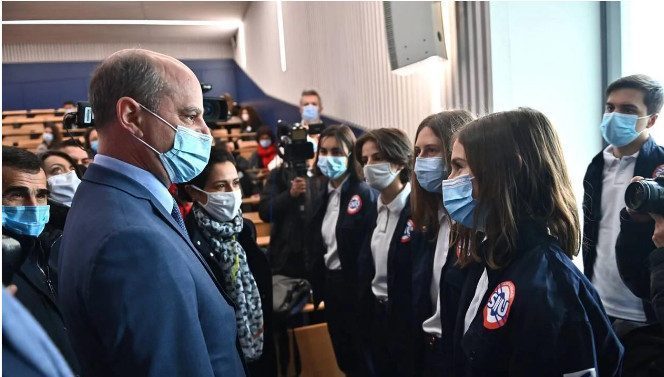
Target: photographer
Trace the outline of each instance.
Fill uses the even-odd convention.
[[[621,279],[634,295],[642,299],[647,322],[643,324],[626,321],[620,321],[614,325],[625,346],[624,373],[630,376],[647,376],[662,375],[664,371],[664,335],[662,328],[664,320],[664,203],[661,197],[646,195],[650,192],[664,192],[664,176],[658,177],[656,181],[643,181],[643,177],[637,176],[632,179],[633,183],[627,189],[625,197],[628,207],[622,209],[620,216],[620,232],[616,244],[616,260]]]
[[[306,246],[305,228],[308,223],[312,213],[312,206],[311,199],[316,197],[313,191],[317,190],[310,185],[310,168],[313,155],[313,145],[306,141],[307,134],[305,130],[300,127],[288,126],[284,125],[280,134],[289,133],[284,136],[284,163],[279,167],[271,171],[266,181],[259,205],[259,215],[263,221],[271,223],[271,230],[269,252],[272,271],[273,275],[283,275],[293,278],[306,278],[305,252]]]

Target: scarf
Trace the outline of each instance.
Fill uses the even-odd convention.
[[[262,167],[267,168],[269,163],[272,161],[277,154],[277,151],[275,146],[273,142],[268,148],[264,148],[259,144],[257,148],[257,153],[260,158],[261,156],[262,163]]]
[[[243,221],[241,211],[233,220],[226,222],[219,222],[213,219],[199,205],[194,205],[193,211],[197,224],[205,237],[213,248],[214,258],[219,264],[223,272],[222,283],[227,293],[236,304],[236,321],[239,340],[245,358],[250,361],[256,360],[262,355],[264,325],[260,294],[254,278],[248,266],[246,254],[241,245],[237,240],[237,236],[243,228]]]

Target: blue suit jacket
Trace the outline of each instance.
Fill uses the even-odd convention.
[[[237,345],[234,308],[185,233],[151,193],[136,181],[93,163],[87,171],[79,187],[65,227],[59,264],[59,299],[75,350],[80,358],[83,374],[93,376],[245,376],[244,363]]]

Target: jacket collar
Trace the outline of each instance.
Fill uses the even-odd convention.
[[[179,226],[169,212],[166,211],[154,195],[151,194],[146,188],[136,181],[115,171],[93,163],[86,171],[82,180],[102,185],[113,187],[137,198],[146,200],[150,202],[153,208],[162,218],[166,222],[193,248],[188,236],[183,229]]]

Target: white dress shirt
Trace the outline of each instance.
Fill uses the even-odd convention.
[[[608,146],[603,152],[604,163],[601,202],[601,218],[596,249],[597,253],[592,282],[596,289],[609,316],[640,322],[646,322],[642,301],[629,290],[620,277],[617,266],[615,254],[616,241],[620,230],[620,211],[625,206],[624,195],[626,188],[634,174],[635,165],[639,152],[632,155],[617,158],[612,154],[613,146]]]
[[[328,193],[329,195],[326,212],[322,224],[322,230],[321,228],[322,237],[327,249],[324,259],[327,269],[332,270],[340,270],[342,267],[339,259],[337,247],[336,229],[340,208],[340,203],[341,189],[347,178],[336,188],[333,188],[331,180],[328,184]]]
[[[387,283],[387,273],[388,253],[395,229],[401,213],[407,202],[411,190],[410,183],[407,183],[399,194],[388,204],[383,203],[381,195],[377,201],[377,215],[376,226],[373,232],[371,240],[371,250],[374,262],[375,270],[375,275],[372,282],[372,290],[376,298],[385,300],[388,296]]]
[[[157,200],[169,214],[173,210],[174,200],[167,187],[151,173],[143,169],[112,157],[100,154],[96,154],[94,158],[93,163],[121,174],[135,181],[140,185],[147,189]]]
[[[442,208],[438,211],[438,217],[440,224],[436,244],[433,266],[433,271],[430,292],[432,303],[435,310],[433,316],[424,321],[422,327],[426,333],[440,337],[442,333],[442,326],[440,317],[441,311],[440,294],[440,282],[442,269],[445,265],[448,256],[449,246],[450,221]]]

